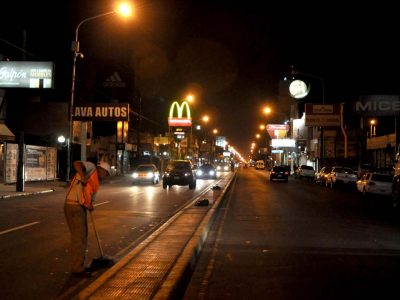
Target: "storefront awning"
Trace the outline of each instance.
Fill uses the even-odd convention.
[[[0,141],[15,141],[15,136],[11,131],[4,123],[0,123]]]

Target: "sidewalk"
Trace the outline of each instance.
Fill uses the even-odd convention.
[[[16,183],[10,184],[0,184],[0,200],[15,197],[37,194],[53,192],[57,189],[63,189],[67,187],[66,182],[55,180],[53,181],[45,181],[29,182],[25,182],[23,191],[17,191]]]

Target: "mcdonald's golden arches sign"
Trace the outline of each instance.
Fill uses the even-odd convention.
[[[192,121],[189,104],[185,101],[184,101],[180,104],[176,101],[174,101],[171,106],[170,109],[168,121],[169,126],[174,127],[181,127],[190,126],[192,125]],[[186,111],[186,117],[182,116],[184,115],[184,111]],[[175,115],[175,110],[176,112],[177,115]]]

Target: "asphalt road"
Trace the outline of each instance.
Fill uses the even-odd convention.
[[[338,189],[333,190],[318,186],[309,181],[290,178],[288,183],[269,181],[269,172],[247,168],[239,171],[233,186],[227,196],[217,221],[212,228],[183,298],[188,299],[399,299],[398,283],[400,276],[400,214],[392,210],[389,203],[382,198],[377,198],[368,203],[363,203],[361,195],[355,191]]]
[[[67,299],[99,276],[102,270],[97,271],[94,278],[88,279],[79,279],[71,278],[69,272],[69,234],[63,211],[63,206],[66,189],[61,188],[52,193],[11,198],[1,200],[0,219],[0,294],[1,300],[16,299]],[[116,260],[121,258],[189,201],[203,190],[208,188],[214,184],[215,180],[198,180],[196,189],[190,191],[188,187],[174,186],[170,189],[164,190],[161,183],[156,185],[131,185],[131,179],[127,176],[105,181],[101,187],[95,205],[94,216],[102,247],[105,255]],[[90,265],[91,259],[100,257],[92,226],[89,222],[89,244],[87,265]]]

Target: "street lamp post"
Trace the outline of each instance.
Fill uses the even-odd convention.
[[[370,120],[370,138],[372,138],[376,136],[376,123],[377,123],[375,119],[371,119],[373,120]]]
[[[69,110],[69,145],[67,159],[67,177],[66,181],[68,181],[70,177],[71,169],[72,148],[73,134],[73,121],[72,119],[74,114],[73,110],[75,94],[76,68],[77,57],[83,58],[83,54],[79,50],[79,30],[82,25],[87,22],[104,17],[117,13],[127,16],[131,15],[131,8],[125,3],[121,3],[117,9],[90,17],[83,20],[78,24],[75,30],[75,39],[72,43],[71,49],[73,53],[72,79],[71,88],[71,94]],[[82,147],[86,150],[86,140],[82,142]]]
[[[322,104],[326,103],[325,102],[325,86],[323,78],[322,78],[319,76],[313,74],[305,73],[293,70],[292,69],[292,74],[295,75],[299,75],[308,77],[313,78],[319,80],[321,84],[322,94]],[[320,165],[319,169],[323,167],[324,163],[324,126],[321,126],[320,139],[320,144],[321,142],[320,149]]]

